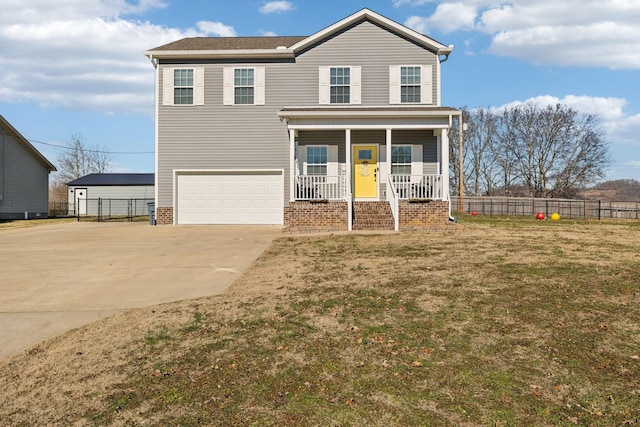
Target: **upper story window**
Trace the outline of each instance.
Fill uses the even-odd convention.
[[[265,67],[225,67],[223,70],[223,105],[265,105]]]
[[[321,66],[319,69],[319,104],[361,104],[361,66]]]
[[[401,103],[421,103],[421,67],[417,66],[404,66],[400,68],[401,80]]]
[[[350,104],[350,67],[330,67],[330,104]]]
[[[412,145],[395,145],[391,147],[391,173],[394,175],[411,175],[412,165]]]
[[[306,175],[327,175],[327,165],[328,159],[327,146],[306,146]]]
[[[234,70],[234,102],[236,105],[241,104],[254,104],[254,69],[251,68],[247,69],[243,68]]]
[[[174,69],[174,104],[193,104],[193,69]]]
[[[204,105],[204,68],[200,67],[195,67],[191,68],[164,68],[162,76],[163,82],[163,105],[167,106],[174,105]]]
[[[389,67],[389,104],[402,104],[406,103],[419,104],[433,104],[433,86],[432,81],[433,65],[393,65]]]

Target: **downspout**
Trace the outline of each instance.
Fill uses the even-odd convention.
[[[156,69],[157,69],[158,61],[157,59],[154,59],[152,54],[150,54],[149,57],[150,61],[154,67]]]
[[[6,169],[5,143],[5,133],[4,129],[0,128],[0,133],[2,137],[2,191],[0,194],[0,205],[2,205],[4,200],[5,192]]]

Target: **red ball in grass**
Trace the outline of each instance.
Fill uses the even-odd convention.
[[[544,220],[545,218],[545,214],[542,212],[538,212],[536,215],[536,219],[539,220]]]
[[[477,212],[476,211],[472,211],[471,214],[473,216],[477,216]]]

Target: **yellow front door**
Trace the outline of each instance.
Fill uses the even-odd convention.
[[[354,169],[353,173],[354,179],[354,198],[378,199],[378,180],[377,157],[377,146],[353,146],[353,159]]]

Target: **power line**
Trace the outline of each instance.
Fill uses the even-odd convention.
[[[154,154],[154,151],[142,152],[120,152],[100,150],[90,149],[85,148],[84,151],[104,154],[125,155],[137,155],[150,154]],[[34,143],[50,146],[60,149],[65,150],[72,151],[76,149],[73,147],[61,146],[56,144],[48,143],[40,141],[26,138],[29,142]]]

